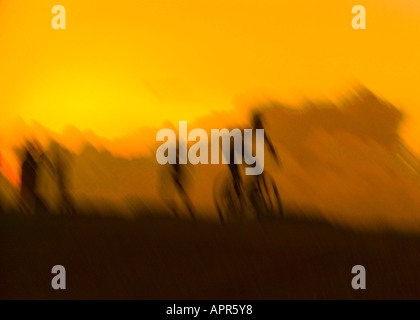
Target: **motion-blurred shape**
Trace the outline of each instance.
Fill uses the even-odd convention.
[[[75,206],[74,201],[69,191],[70,178],[69,175],[69,168],[71,159],[71,155],[70,151],[62,146],[56,142],[53,142],[50,147],[53,154],[54,160],[53,165],[58,193],[58,210],[60,214],[72,215],[76,214]]]
[[[40,189],[41,185],[40,180],[41,175],[40,173],[41,169],[45,169],[48,174],[52,174],[53,167],[50,161],[46,155],[41,144],[35,140],[31,142],[27,142],[24,151],[24,157],[21,168],[21,186],[20,190],[21,200],[21,210],[26,214],[30,214],[43,215],[49,213],[49,209],[40,193]]]
[[[260,218],[266,216],[283,216],[283,210],[280,195],[275,181],[271,175],[265,170],[259,175],[248,175],[243,178],[238,167],[241,165],[232,160],[239,155],[235,148],[235,143],[230,140],[230,162],[228,163],[229,175],[217,177],[214,186],[213,195],[215,206],[220,219],[224,223],[226,219],[232,221],[241,221],[248,216]],[[280,162],[273,144],[264,128],[262,111],[258,110],[253,112],[251,116],[251,129],[253,132],[253,139],[251,146],[247,146],[252,153],[258,156],[254,146],[256,141],[256,129],[264,130],[264,142],[278,166]],[[245,150],[245,139],[242,139],[242,150]],[[239,156],[243,157],[242,152]]]
[[[184,141],[177,135],[176,144],[176,163],[163,165],[163,169],[160,173],[161,182],[159,188],[159,193],[161,197],[172,212],[175,217],[179,217],[182,211],[186,209],[192,218],[195,219],[195,216],[193,204],[186,190],[186,187],[189,181],[189,174],[187,165],[179,163],[180,156],[180,144],[186,143],[188,142]],[[175,128],[172,123],[167,122],[166,127],[171,128]],[[174,132],[178,132],[175,129]]]

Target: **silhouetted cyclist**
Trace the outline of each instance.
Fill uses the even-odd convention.
[[[61,214],[65,214],[72,215],[76,214],[74,203],[72,198],[68,189],[68,170],[65,155],[69,156],[64,148],[57,144],[56,149],[55,169],[57,184],[60,200],[60,205],[59,209]]]
[[[262,205],[260,197],[261,194],[268,193],[266,182],[263,178],[264,176],[264,172],[259,175],[253,175],[248,177],[248,182],[246,188],[246,193],[256,211],[257,215],[261,214],[260,213],[260,206]],[[256,129],[264,129],[264,145],[267,145],[268,149],[270,153],[274,159],[277,165],[281,165],[281,163],[271,140],[267,134],[263,122],[263,117],[262,113],[258,112],[254,112],[252,119],[252,129],[255,138],[256,136]],[[266,198],[261,200],[266,201]],[[257,160],[256,164],[259,162]]]
[[[252,124],[252,128],[255,136],[256,134],[256,130],[258,129],[265,129],[264,128],[263,121],[263,115],[259,112],[255,112],[253,115]],[[274,147],[271,140],[264,130],[264,141],[268,148],[271,154],[275,160],[277,164],[280,164],[280,162]]]
[[[245,187],[243,179],[240,173],[240,165],[235,163],[235,152],[234,143],[230,143],[230,160],[228,165],[230,173],[232,179],[235,192],[239,200],[241,207],[245,204],[244,197],[246,197],[251,200],[252,204],[257,208],[257,201],[256,199],[257,195],[256,190],[261,175],[247,176],[247,183]],[[251,124],[253,132],[253,141],[256,141],[256,129],[264,129],[264,144],[267,145],[269,151],[272,156],[277,164],[280,165],[280,162],[272,142],[268,135],[266,133],[263,122],[263,115],[259,112],[253,112]],[[254,150],[253,142],[251,146],[245,146],[245,142],[242,138],[242,150],[245,152],[246,147],[250,148]],[[243,153],[237,156],[243,157]],[[246,192],[243,192],[245,188]]]
[[[251,122],[253,134],[253,141],[256,140],[256,130],[260,129],[264,130],[264,142],[267,146],[271,154],[275,160],[278,165],[280,162],[274,147],[271,140],[267,134],[264,128],[263,121],[263,115],[259,112],[255,112],[252,117],[252,122]],[[241,190],[243,185],[242,182],[242,178],[239,171],[239,164],[236,164],[234,160],[235,158],[235,152],[234,143],[230,143],[230,161],[228,165],[232,178],[234,182],[235,190],[238,196],[241,197]],[[244,152],[246,147],[252,148],[254,151],[254,145],[249,146],[245,146],[243,138],[242,140],[242,149]],[[243,154],[239,154],[240,157],[243,157]]]

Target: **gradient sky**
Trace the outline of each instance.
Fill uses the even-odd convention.
[[[308,0],[294,1],[272,0],[251,1],[245,0],[214,1],[180,0],[97,1],[65,0],[55,1],[0,0],[0,126],[18,116],[29,122],[34,120],[55,131],[61,131],[68,125],[91,130],[99,135],[110,138],[127,134],[144,125],[160,126],[164,120],[194,119],[215,110],[232,109],[256,98],[273,97],[289,103],[297,103],[304,95],[308,97],[336,96],[347,91],[349,83],[360,82],[377,94],[389,100],[407,114],[403,134],[411,146],[420,152],[420,114],[420,0],[376,0],[354,1]],[[367,13],[367,29],[355,31],[351,28],[352,7],[358,4],[365,5]],[[55,30],[51,28],[52,7],[58,4],[65,6],[67,13],[67,30]]]

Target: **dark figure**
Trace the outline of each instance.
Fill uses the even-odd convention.
[[[233,181],[235,192],[242,205],[243,203],[243,181],[239,171],[239,165],[235,163],[235,152],[234,143],[230,143],[230,160],[228,165],[231,176]],[[256,129],[263,129],[265,133],[264,136],[264,142],[268,147],[270,152],[273,156],[277,164],[279,164],[279,159],[276,152],[274,147],[271,141],[267,135],[264,129],[263,120],[263,115],[259,112],[255,112],[252,117],[252,129],[254,133],[253,136],[253,140],[257,139],[256,138]],[[242,149],[244,150],[245,147],[243,139],[242,142]],[[252,191],[248,193],[253,193],[255,190],[251,190]],[[255,178],[258,179],[259,175]],[[252,194],[248,195],[252,197]],[[242,153],[240,156],[243,157]]]
[[[25,151],[25,157],[22,164],[21,181],[21,188],[20,192],[22,201],[22,210],[27,213],[32,214],[46,214],[48,210],[38,193],[39,171],[41,165],[44,165],[46,168],[51,170],[52,166],[48,159],[42,150],[40,144],[36,142],[33,144],[29,144]]]
[[[171,165],[171,176],[178,194],[186,207],[192,218],[195,218],[193,207],[192,203],[184,187],[186,177],[185,172],[185,165],[179,164],[179,147],[177,147],[176,152],[176,163]],[[173,211],[176,216],[178,216],[177,210],[174,205]]]
[[[59,190],[59,206],[60,214],[75,215],[75,209],[72,198],[68,190],[68,179],[67,168],[64,157],[62,148],[58,146],[57,151],[55,165],[55,170],[57,182],[58,192]]]
[[[29,148],[25,150],[25,157],[22,165],[21,180],[21,187],[20,191],[22,202],[22,208],[26,213],[30,213],[32,214],[36,213],[39,200],[36,190],[38,164]]]
[[[263,117],[261,113],[257,112],[256,111],[253,115],[252,124],[252,128],[255,133],[257,129],[264,129],[263,120]],[[268,136],[264,130],[264,140],[269,149],[270,152],[274,158],[277,164],[279,164],[279,159],[272,143]]]
[[[264,172],[263,174],[249,177],[249,183],[247,187],[247,196],[256,210],[258,215],[259,213],[260,200],[259,198],[260,194],[268,194],[269,191],[265,180],[264,179]],[[277,165],[281,166],[281,163],[271,140],[267,134],[264,128],[263,119],[263,115],[259,112],[254,112],[252,119],[252,129],[254,133],[254,137],[256,137],[256,129],[264,129],[264,144],[267,145],[268,149],[270,153],[273,157]]]

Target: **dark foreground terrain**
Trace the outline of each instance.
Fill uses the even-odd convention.
[[[226,225],[151,217],[130,221],[114,218],[79,216],[75,217],[13,218],[5,216],[0,221],[0,299],[249,299],[313,299],[420,298],[420,237],[391,234],[363,234],[333,227],[319,222],[284,220],[272,220]],[[367,290],[353,290],[351,286],[351,268],[359,263],[367,269]],[[54,265],[64,265],[67,273],[67,290],[56,291],[51,288],[51,270]]]

